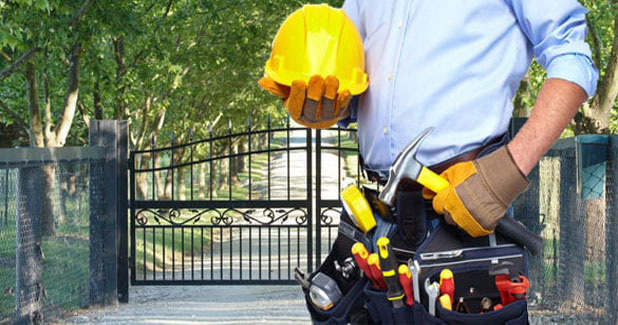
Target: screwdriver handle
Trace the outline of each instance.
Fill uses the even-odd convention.
[[[403,264],[401,264],[398,270],[400,283],[404,290],[406,297],[406,304],[412,306],[414,301],[413,298],[411,274],[409,269],[407,265]]]
[[[397,274],[397,263],[390,244],[390,240],[385,237],[378,238],[377,244],[379,253],[380,263],[383,280],[385,281],[387,288],[387,299],[395,304],[400,304],[405,294],[405,293],[399,281]]]
[[[368,261],[368,265],[370,269],[370,272],[377,283],[376,289],[383,289],[387,287],[386,284],[383,279],[382,276],[380,269],[379,258],[377,253],[373,253],[369,255]]]
[[[365,247],[363,243],[357,242],[352,247],[351,251],[354,257],[357,264],[372,283],[373,286],[377,288],[380,285],[376,281],[372,274],[368,264],[368,260],[369,254]]]

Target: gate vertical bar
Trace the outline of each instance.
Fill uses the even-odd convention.
[[[316,203],[315,201],[316,208],[315,212],[316,232],[316,262],[315,260],[316,269],[320,267],[321,261],[321,222],[321,216],[320,216],[322,207],[321,204],[321,190],[322,186],[321,179],[322,174],[321,167],[321,152],[322,148],[321,141],[321,131],[319,128],[316,132],[316,155],[315,159],[316,161],[315,165],[316,171]]]
[[[306,134],[307,162],[307,232],[307,266],[309,274],[313,271],[313,257],[312,250],[313,244],[312,240],[313,236],[313,232],[312,225],[313,221],[313,217],[312,176],[312,130],[307,127]],[[316,132],[319,138],[320,131],[319,128]],[[319,242],[319,233],[316,237],[316,241]],[[317,191],[319,194],[319,186]],[[319,151],[318,154],[319,157]]]
[[[136,209],[134,203],[136,199],[135,192],[136,181],[135,168],[134,160],[135,162],[135,154],[131,152],[129,161],[130,177],[130,223],[131,227],[130,231],[131,249],[131,260],[130,267],[131,279],[131,284],[135,284],[136,280],[136,269],[135,265],[136,261],[135,257],[136,255],[136,223],[135,225]],[[153,176],[153,201],[154,199],[154,186],[155,182]],[[154,165],[154,152],[152,152],[153,167]],[[154,139],[153,142],[154,145]]]

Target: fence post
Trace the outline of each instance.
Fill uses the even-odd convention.
[[[18,169],[17,186],[16,249],[16,277],[15,288],[16,324],[38,324],[42,322],[42,316],[41,311],[43,294],[42,275],[42,247],[40,204],[42,200],[42,192],[40,188],[40,183],[43,178],[42,167],[25,167]]]
[[[127,202],[128,198],[127,157],[128,150],[127,121],[91,120],[90,127],[90,146],[105,147],[104,163],[102,167],[103,183],[103,197],[99,205],[91,206],[90,225],[90,295],[91,303],[114,304],[128,301],[128,219]],[[91,189],[91,200],[93,194]]]
[[[618,301],[616,297],[618,293],[618,284],[616,280],[618,276],[618,193],[616,186],[618,182],[618,136],[613,135],[609,137],[608,162],[606,165],[606,180],[605,184],[606,190],[606,246],[605,250],[606,256],[605,273],[606,287],[605,318],[605,324],[614,324],[618,323],[618,309],[615,307]]]

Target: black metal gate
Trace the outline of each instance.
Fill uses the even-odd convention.
[[[348,176],[357,151],[356,131],[345,129],[317,131],[299,127],[271,127],[270,119],[265,130],[252,130],[250,122],[246,132],[232,133],[231,123],[227,134],[214,136],[210,130],[206,140],[193,141],[193,132],[189,130],[187,139],[170,137],[170,146],[157,148],[154,138],[149,149],[130,152],[129,164],[130,176],[130,219],[131,285],[238,284],[294,284],[293,271],[296,266],[309,271],[319,264],[335,238],[340,208],[338,197],[343,171]],[[324,185],[325,174],[338,174],[328,177],[329,183]],[[323,154],[329,158],[328,165],[323,165]],[[323,187],[329,190],[324,197]],[[358,166],[354,172],[358,179]]]

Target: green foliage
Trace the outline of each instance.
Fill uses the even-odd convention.
[[[306,1],[259,0],[203,1],[183,0],[73,1],[51,0],[0,0],[0,71],[4,70],[30,49],[38,46],[43,49],[30,59],[37,65],[40,101],[43,109],[44,95],[43,73],[48,78],[52,123],[60,120],[66,93],[70,48],[78,41],[82,46],[79,105],[67,142],[71,144],[87,143],[87,119],[95,117],[95,105],[101,105],[103,118],[126,118],[131,122],[132,146],[146,147],[152,135],[158,134],[158,142],[168,142],[172,131],[179,135],[192,128],[196,139],[207,137],[209,124],[219,121],[214,126],[215,133],[226,131],[229,120],[237,131],[246,128],[248,116],[256,127],[265,125],[268,114],[274,123],[282,123],[288,116],[280,101],[259,88],[255,82],[263,75],[263,66],[270,53],[270,45],[279,26],[289,14],[303,5]],[[1,81],[0,98],[15,114],[0,110],[0,136],[15,138],[14,145],[28,141],[23,125],[29,122],[27,90],[23,64],[18,71]],[[599,48],[598,64],[603,67],[608,60],[613,39],[613,19],[615,11],[606,0],[583,0],[589,11],[588,16],[599,41],[598,46],[589,38],[590,44]],[[534,62],[528,73],[528,90],[519,95],[524,106],[532,107],[545,77],[545,71]],[[159,129],[156,120],[164,111],[163,128]],[[342,6],[343,0],[327,1],[334,6]],[[139,140],[142,128],[144,137]]]
[[[277,100],[260,89],[255,82],[263,75],[263,65],[269,55],[271,42],[278,27],[288,14],[303,5],[301,1],[258,1],[240,0],[219,2],[182,0],[160,1],[150,0],[117,1],[107,0],[82,2],[54,0],[16,0],[0,2],[0,71],[7,68],[24,53],[37,46],[44,49],[30,59],[37,65],[40,103],[43,115],[44,93],[43,73],[48,79],[53,123],[62,117],[67,81],[68,61],[72,45],[78,41],[82,46],[81,74],[78,110],[67,144],[84,144],[87,140],[86,118],[95,118],[95,97],[99,98],[104,118],[129,118],[134,139],[143,123],[147,136],[156,126],[155,117],[163,110],[166,114],[160,140],[166,141],[172,131],[183,134],[190,126],[194,129],[196,138],[207,136],[208,125],[221,115],[214,129],[226,128],[229,119],[236,128],[244,128],[250,114],[254,124],[265,123],[268,114],[275,120],[285,119],[287,115]],[[22,67],[2,82],[0,98],[25,124],[29,122],[27,89]],[[14,115],[0,112],[1,122],[6,128],[19,122]],[[332,5],[341,5],[342,1],[333,1]],[[117,47],[121,41],[125,44],[123,49]],[[148,99],[151,106],[145,108]]]

